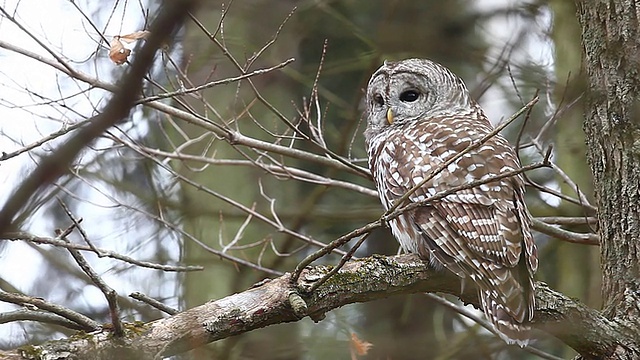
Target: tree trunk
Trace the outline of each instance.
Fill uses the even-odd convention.
[[[582,95],[586,88],[585,74],[580,72],[582,47],[580,42],[576,41],[580,36],[580,25],[575,17],[576,9],[575,3],[564,0],[550,0],[554,16],[552,36],[555,49],[555,72],[557,81],[554,89],[555,101],[564,112],[554,127],[554,161],[575,183],[578,187],[589,199],[593,199],[593,187],[591,174],[586,157],[585,134],[579,131],[584,119],[584,99]],[[589,306],[596,307],[601,306],[601,276],[599,262],[599,251],[597,247],[579,245],[561,241],[554,244],[557,248],[556,264],[557,274],[553,286],[567,296],[579,298]],[[568,202],[562,202],[554,215],[573,216],[580,217],[591,214],[583,208]],[[576,195],[576,187],[565,183],[558,174],[557,179],[564,194]],[[566,228],[578,232],[590,232],[587,225],[578,225]],[[580,256],[584,261],[576,262],[566,261],[567,258]],[[568,103],[575,103],[569,108],[564,110]]]
[[[185,231],[194,235],[210,247],[221,250],[239,235],[237,246],[272,234],[272,228],[258,221],[246,223],[247,217],[237,212],[226,202],[203,194],[200,188],[185,184],[181,189],[181,217]],[[295,193],[298,183],[290,182],[285,186],[276,177],[264,176],[264,171],[257,167],[213,165],[203,170],[199,164],[186,165],[180,160],[176,165],[176,170],[195,182],[248,206],[256,206],[258,211],[267,212],[261,193],[260,183],[267,195],[279,199],[278,208],[294,201],[286,201],[288,193]],[[183,284],[184,302],[188,309],[243,289],[263,279],[266,274],[223,261],[204,251],[201,245],[185,238],[183,262],[206,265],[203,271],[186,273]],[[251,357],[258,352],[260,360],[295,359],[301,357],[298,324],[290,324],[263,331],[256,331],[194,350],[193,358],[215,358],[231,360]],[[241,41],[230,41],[226,46],[233,55],[256,52],[269,40],[293,5],[289,2],[253,1],[251,5],[239,4],[224,16],[224,30],[231,34],[244,34]],[[225,58],[194,22],[188,22],[185,27],[184,54],[184,69],[192,83],[201,84],[216,78],[239,76],[240,70]],[[219,86],[203,94],[204,99],[227,121],[236,123],[244,134],[273,141],[264,131],[241,114],[249,110],[254,118],[263,119],[273,116],[271,110],[261,105],[247,105],[256,100],[248,81]],[[290,87],[286,75],[273,73],[267,80],[257,78],[251,80],[269,102],[287,116],[293,119],[294,109],[290,102],[298,96]],[[213,158],[245,160],[243,155],[224,141],[195,141],[180,151],[194,155],[206,153]],[[226,1],[209,1],[199,10],[198,18],[213,33],[223,14]],[[270,264],[283,259],[272,252],[259,253],[261,249],[254,247],[239,251],[232,247],[227,250],[231,255],[253,259],[260,257],[266,267],[273,268]],[[278,56],[293,57],[297,52],[298,38],[285,32],[279,35],[281,40],[276,43]],[[204,138],[209,131],[193,124],[179,123],[181,132],[174,132],[173,145],[185,141],[181,138],[185,133],[192,139]],[[183,99],[201,115],[210,111],[199,98]],[[259,57],[253,67],[272,66],[271,57],[268,61]],[[292,268],[296,262],[294,257],[288,257],[290,264],[281,268]],[[262,16],[259,22],[245,20]],[[269,344],[269,352],[264,352],[265,344]],[[279,243],[280,239],[274,234],[274,242]]]
[[[573,180],[580,190],[593,202],[593,188],[591,172],[586,157],[585,134],[580,131],[584,118],[585,99],[582,95],[586,89],[586,75],[581,71],[582,44],[575,39],[580,38],[580,25],[576,17],[576,3],[564,0],[551,0],[549,4],[553,10],[554,18],[551,35],[555,50],[555,72],[557,81],[554,88],[554,98],[558,108],[563,110],[562,116],[554,126],[554,159],[556,164]],[[594,308],[600,307],[602,303],[601,294],[601,280],[599,248],[555,240],[552,245],[555,249],[555,266],[550,266],[548,256],[544,270],[546,276],[537,278],[548,279],[551,286],[566,295],[580,299],[587,305]],[[580,206],[564,201],[558,207],[553,209],[554,215],[573,216],[581,217],[594,215]],[[558,174],[556,178],[563,193],[574,196],[577,188],[563,181]],[[577,225],[566,228],[578,232],[590,232],[589,225]],[[566,348],[561,353],[563,358],[571,358],[574,353]],[[582,261],[565,261],[572,258],[580,258]]]
[[[640,118],[638,97],[640,93],[640,56],[638,40],[640,26],[638,2],[630,0],[586,0],[578,2],[578,17],[582,27],[582,38],[584,49],[584,62],[589,82],[586,114],[584,128],[586,133],[589,162],[594,176],[594,186],[597,204],[599,209],[603,282],[602,290],[604,305],[603,315],[625,326],[635,339],[640,339],[640,241],[640,145]],[[613,344],[609,359],[628,359],[640,357],[640,343],[630,344]],[[567,259],[567,261],[580,261],[580,259]]]

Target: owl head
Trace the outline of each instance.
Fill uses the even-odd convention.
[[[468,91],[463,81],[449,70],[441,65],[425,59],[409,59],[396,62],[385,62],[372,76],[368,84],[366,98],[367,130],[365,135],[378,132],[389,126],[397,126],[405,123],[423,119],[427,120],[444,112],[458,111],[471,108],[472,104]]]

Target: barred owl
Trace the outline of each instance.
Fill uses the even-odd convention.
[[[436,174],[431,171],[492,131],[492,126],[480,107],[470,96],[463,81],[443,66],[424,59],[410,59],[397,62],[387,62],[372,75],[367,87],[366,104],[367,127],[365,135],[370,167],[383,206],[387,209],[413,187],[424,182],[406,201],[421,202],[438,193],[474,181],[484,179],[518,169],[519,161],[514,150],[502,136],[496,135],[474,150],[465,154]],[[527,345],[529,328],[527,324],[533,317],[534,301],[533,275],[537,268],[537,252],[530,229],[531,219],[524,201],[524,184],[521,176],[512,176],[456,192],[436,201],[428,202],[389,221],[393,235],[407,252],[416,253],[436,267],[444,267],[464,279],[469,279],[477,284],[482,309],[497,331],[506,342],[523,346]]]

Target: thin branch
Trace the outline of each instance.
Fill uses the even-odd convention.
[[[91,118],[88,120],[83,120],[68,126],[65,126],[59,130],[51,133],[49,135],[42,138],[15,151],[7,153],[5,152],[0,153],[0,161],[4,161],[12,158],[41,146],[42,145],[61,136],[65,135],[77,129],[90,123]]]
[[[590,245],[600,245],[600,237],[595,234],[589,234],[577,233],[566,230],[553,226],[534,218],[532,221],[532,228],[540,232],[558,239],[569,242],[574,243]]]
[[[581,206],[591,211],[596,213],[597,209],[595,206],[591,205],[586,195],[582,192],[578,186],[561,168],[552,162],[550,164],[550,168],[560,176],[567,184],[570,187],[577,193],[578,199],[569,198],[566,194],[562,194],[562,196],[558,195],[559,193],[551,189],[545,189],[545,191],[552,194]],[[542,145],[535,139],[531,141],[538,151],[541,151]],[[532,184],[534,182],[530,181]]]
[[[335,160],[340,163],[351,171],[361,176],[368,177],[369,173],[368,169],[357,166],[350,161],[335,153],[321,144],[315,141],[298,129],[295,125],[290,122],[288,118],[263,97],[256,87],[251,79],[246,79],[252,89],[257,99],[291,129],[296,134],[302,137],[302,138],[318,148],[327,155],[327,159]],[[236,68],[242,73],[246,73],[246,69],[238,62],[221,42],[207,30],[207,29],[195,16],[191,15],[191,19],[210,40],[216,45]]]
[[[289,229],[283,226],[276,220],[270,218],[244,205],[239,202],[197,182],[187,177],[180,173],[176,172],[164,163],[153,157],[147,157],[153,161],[160,167],[171,173],[175,177],[181,180],[187,184],[227,203],[240,210],[273,227],[278,231],[294,237],[315,246],[321,247],[325,247],[326,244],[307,236]],[[142,155],[147,156],[143,151],[139,151],[136,147],[131,149],[137,151]],[[221,256],[227,255],[223,253],[218,254]],[[341,250],[337,252],[344,254]]]
[[[0,290],[0,301],[17,304],[17,305],[30,304],[40,309],[45,310],[58,315],[79,325],[83,330],[90,331],[95,331],[102,328],[101,324],[91,319],[86,316],[72,310],[59,305],[48,302],[46,300],[21,294],[10,293]]]
[[[351,240],[359,236],[365,235],[373,230],[384,226],[385,222],[379,219],[364,226],[354,230],[334,240],[317,251],[311,254],[297,264],[291,277],[291,282],[296,282],[301,275],[305,268],[318,259],[330,253],[337,248],[345,244]]]
[[[368,232],[360,237],[360,238],[352,248],[344,255],[343,255],[338,264],[333,267],[328,273],[321,278],[312,286],[308,288],[307,292],[312,292],[316,290],[320,286],[326,282],[329,278],[337,273],[346,263],[346,262],[352,258],[355,252],[369,236],[372,232]]]
[[[143,214],[145,216],[158,222],[158,223],[175,232],[195,243],[206,251],[228,260],[237,264],[263,272],[267,274],[278,276],[283,274],[278,271],[258,265],[244,259],[226,254],[216,249],[209,246],[205,243],[186,231],[180,226],[167,221],[163,217],[144,210],[142,208],[123,203],[120,203],[119,206],[126,209]],[[116,200],[111,195],[98,188],[94,188],[94,190],[98,191],[100,194],[113,201]],[[76,174],[77,177],[82,180],[90,186],[94,186],[80,176]],[[68,195],[75,197],[75,194],[67,192]],[[201,268],[197,270],[202,270]]]
[[[77,250],[71,248],[67,248],[68,251],[82,270],[90,279],[97,288],[102,292],[106,299],[109,306],[110,314],[115,336],[120,337],[124,336],[124,329],[120,317],[120,311],[117,297],[119,296],[116,291],[108,285],[90,265],[81,253]],[[75,218],[66,205],[58,198],[58,202],[80,233],[81,233],[84,238],[87,234],[81,228],[79,221]],[[69,242],[65,236],[61,236],[61,240]],[[90,244],[89,238],[85,238],[85,241]],[[91,245],[90,247],[95,251],[95,249]]]
[[[551,225],[592,225],[598,223],[598,219],[595,217],[564,217],[560,216],[558,217],[536,217],[537,220]]]
[[[135,292],[128,295],[132,298],[145,303],[161,311],[170,315],[176,315],[179,311],[166,305],[159,301],[139,292]]]
[[[66,61],[42,41],[39,36],[37,36],[32,33],[12,16],[2,7],[0,5],[0,12],[8,19],[13,23],[29,37],[52,56],[56,59],[59,64],[65,67],[66,70],[73,74],[74,70]]]
[[[39,236],[24,232],[9,232],[1,235],[0,241],[25,241],[37,244],[41,244],[50,245],[63,248],[94,252],[94,249],[86,245],[69,243],[65,241],[55,238]],[[138,260],[116,252],[102,248],[97,248],[97,251],[104,256],[142,267],[172,272],[200,271],[204,269],[202,266],[185,266],[160,264]]]
[[[266,68],[254,70],[248,73],[243,74],[239,76],[227,78],[209,82],[205,84],[186,89],[182,89],[174,91],[146,97],[136,101],[136,104],[142,104],[168,98],[173,98],[177,96],[189,94],[213,87],[228,84],[271,72],[275,70],[280,69],[290,64],[296,60],[291,58],[273,66]]]
[[[474,188],[484,184],[515,176],[528,171],[544,167],[548,167],[550,153],[548,152],[545,158],[543,161],[527,165],[515,170],[506,172],[495,176],[493,176],[480,180],[473,181],[438,193],[421,201],[415,202],[399,208],[391,212],[388,212],[383,215],[383,219],[387,221],[398,216],[407,211],[412,210],[418,207],[424,206],[434,201],[440,200],[450,195],[462,190]]]
[[[192,162],[199,162],[218,165],[241,166],[257,166],[271,173],[277,177],[285,177],[314,184],[341,188],[354,191],[362,194],[374,197],[378,196],[377,191],[357,184],[345,181],[337,180],[294,167],[284,165],[257,163],[247,160],[217,159],[207,156],[192,155],[179,152],[168,152],[139,145],[119,139],[125,145],[132,148],[138,148],[140,151],[151,155]]]
[[[74,330],[83,330],[84,328],[76,323],[58,315],[35,310],[23,309],[19,309],[14,311],[4,313],[0,313],[0,324],[4,324],[12,322],[23,321],[32,321],[40,323],[46,323],[60,326]]]

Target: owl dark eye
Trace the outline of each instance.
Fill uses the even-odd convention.
[[[406,102],[413,102],[417,100],[419,98],[420,94],[417,90],[407,90],[401,93],[399,97],[401,101]]]
[[[374,101],[377,105],[382,106],[383,106],[385,102],[384,103],[384,98],[379,94],[375,94],[373,98]]]

